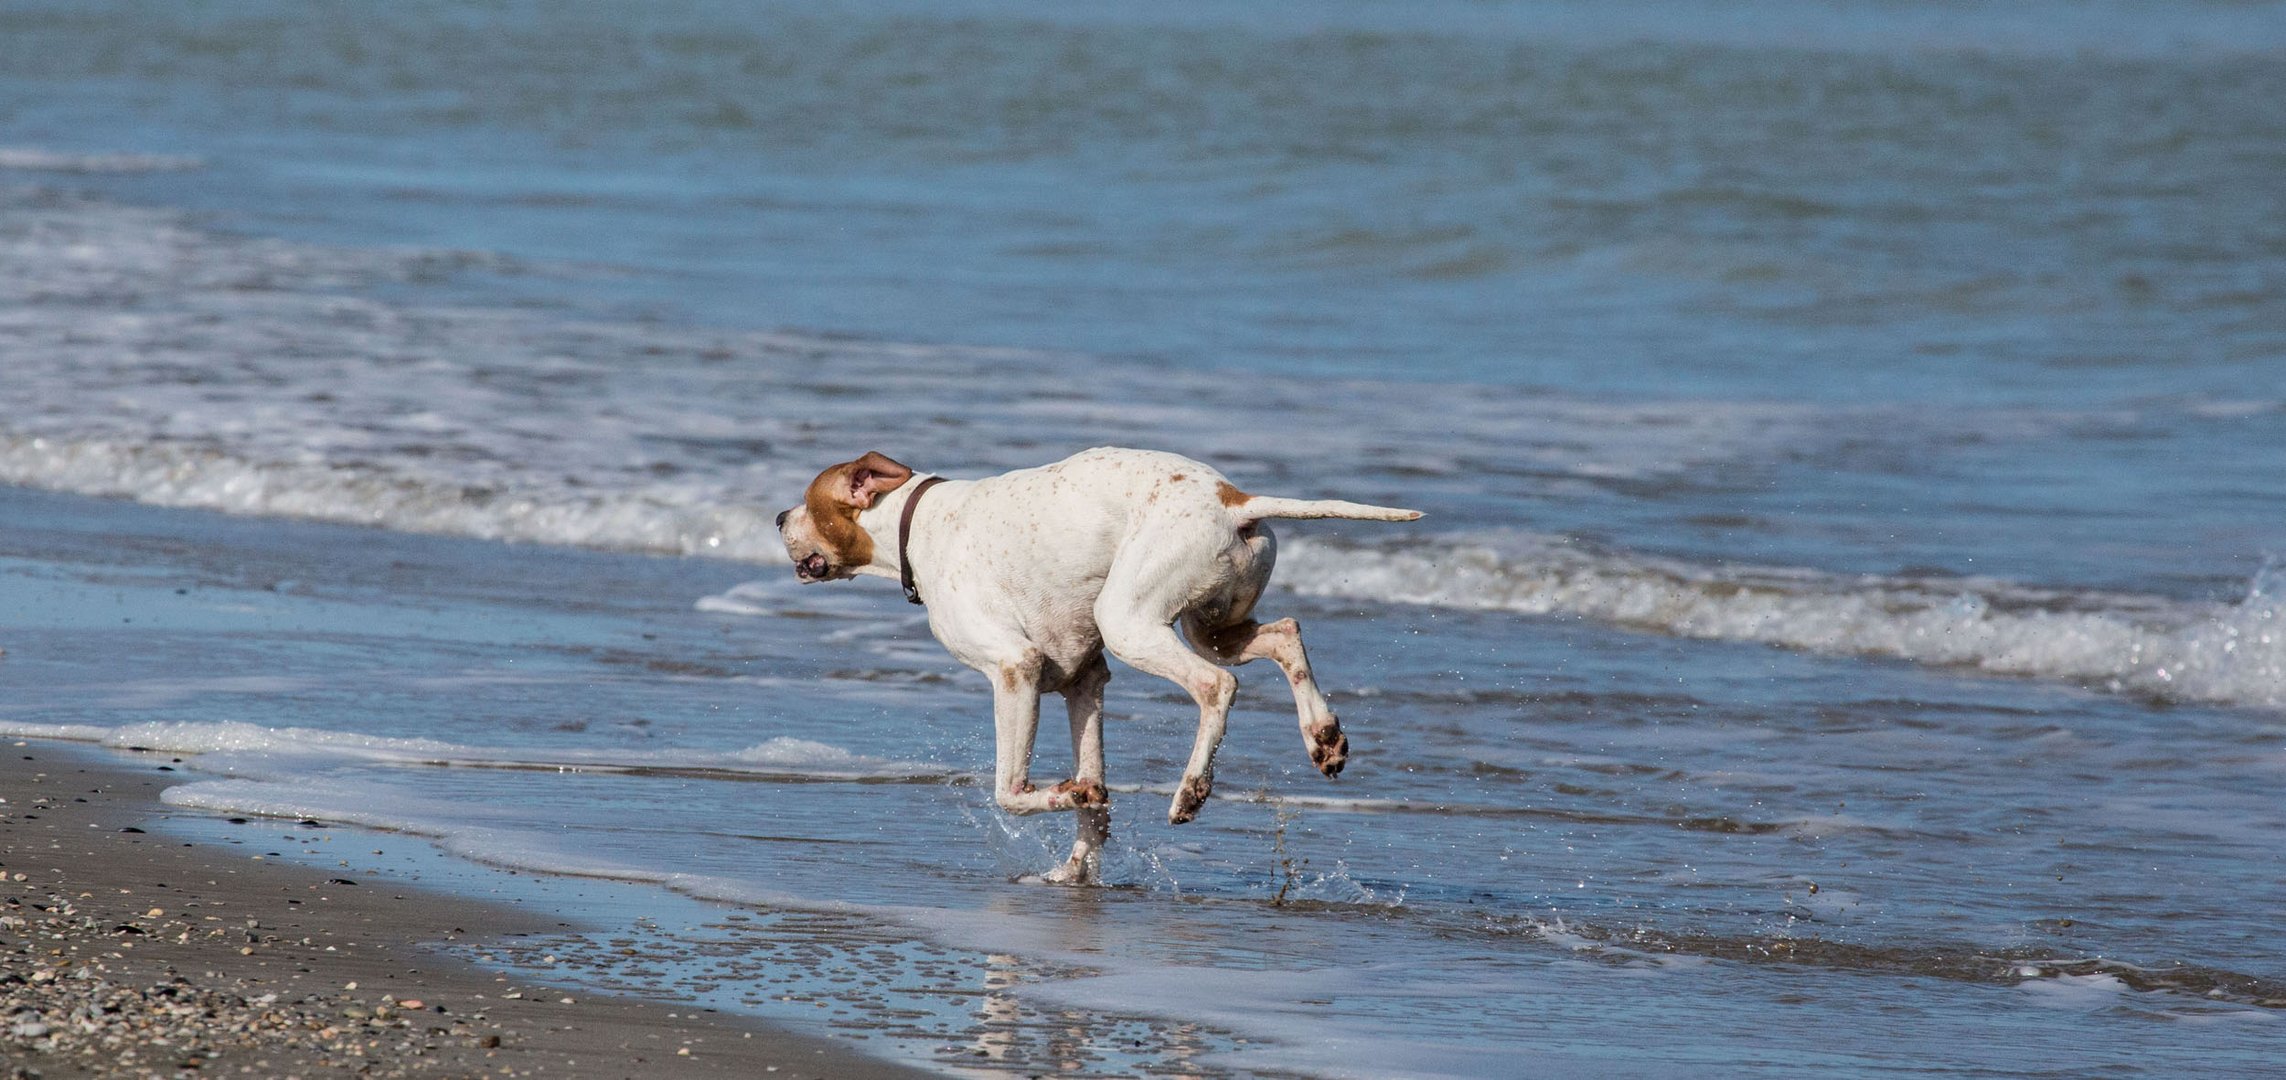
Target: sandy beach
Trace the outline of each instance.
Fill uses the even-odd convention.
[[[171,839],[143,827],[171,811],[156,800],[167,779],[165,756],[153,755],[149,771],[127,771],[83,746],[10,740],[0,767],[0,946],[7,958],[0,985],[0,1054],[14,1077],[233,1075],[264,1076],[771,1076],[893,1077],[925,1074],[865,1057],[839,1045],[692,1007],[555,990],[494,974],[436,951],[439,944],[561,928],[548,913],[475,903],[379,879],[359,880]]]

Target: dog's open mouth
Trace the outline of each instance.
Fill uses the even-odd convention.
[[[796,562],[795,569],[797,577],[804,582],[823,580],[829,575],[829,563],[822,553],[813,553]]]

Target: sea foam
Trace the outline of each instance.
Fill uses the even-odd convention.
[[[2093,689],[2164,699],[2286,707],[2286,572],[2275,566],[2260,572],[2238,602],[2205,604],[2126,594],[2036,589],[1985,579],[1929,579],[1833,575],[1803,569],[1719,567],[1618,552],[1594,551],[1547,537],[1502,548],[1459,541],[1364,549],[1302,538],[1282,546],[1279,574],[1286,587],[1308,595],[1571,617],[1689,638],[1762,643],[1834,655],[1883,657],[1991,673],[2059,679]]]
[[[133,153],[70,153],[30,147],[0,147],[0,169],[28,171],[93,174],[121,174],[186,171],[204,168],[204,162],[196,157]]]
[[[115,726],[0,722],[0,736],[91,742],[113,748],[200,755],[200,768],[242,776],[301,777],[330,766],[351,764],[596,772],[669,772],[691,775],[790,777],[817,780],[948,780],[958,775],[941,766],[868,757],[819,741],[780,736],[737,749],[680,748],[648,749],[552,747],[541,753],[531,748],[495,747],[302,727],[276,728],[242,722],[149,722]]]

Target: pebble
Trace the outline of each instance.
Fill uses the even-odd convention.
[[[84,891],[68,883],[82,879],[40,864],[37,874],[0,868],[0,881],[40,883],[0,890],[0,1080],[96,1076],[135,1080],[181,1080],[202,1076],[323,1078],[498,1077],[533,1056],[555,1053],[548,1043],[487,1017],[483,993],[462,1000],[432,984],[422,988],[450,1000],[386,999],[390,979],[366,971],[378,984],[361,999],[346,972],[322,967],[333,947],[286,926],[311,908],[285,908],[284,920],[250,918],[238,898],[144,893],[150,879],[127,879]],[[25,867],[18,835],[0,836],[0,857]],[[544,1000],[559,988],[541,986],[503,996]],[[106,830],[100,843],[128,845]],[[0,803],[28,804],[20,796]]]
[[[105,952],[120,949],[118,915],[101,919],[79,909],[71,896],[55,895],[11,910],[7,941],[40,945],[19,951],[0,964],[0,1077],[26,1077],[40,1074],[169,1077],[244,1071],[227,1065],[288,1056],[307,1063],[385,1061],[387,1066],[359,1068],[376,1076],[430,1075],[453,1066],[430,1053],[444,1029],[418,1026],[398,1013],[425,1007],[421,1000],[400,1000],[395,1007],[368,1007],[333,991],[286,997],[227,979],[196,982],[169,969],[147,986],[106,964]],[[143,914],[145,933],[171,940],[222,935],[223,930],[183,918],[167,921],[164,909],[152,908]],[[487,1050],[499,1047],[500,1037],[468,1029],[466,1020],[454,1022],[453,1034]],[[133,1061],[122,1052],[128,1047],[160,1050],[151,1060]]]

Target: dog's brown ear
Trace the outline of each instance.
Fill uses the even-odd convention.
[[[877,451],[870,451],[850,465],[844,489],[837,493],[844,502],[862,509],[870,508],[879,497],[902,486],[912,476],[912,470]]]

